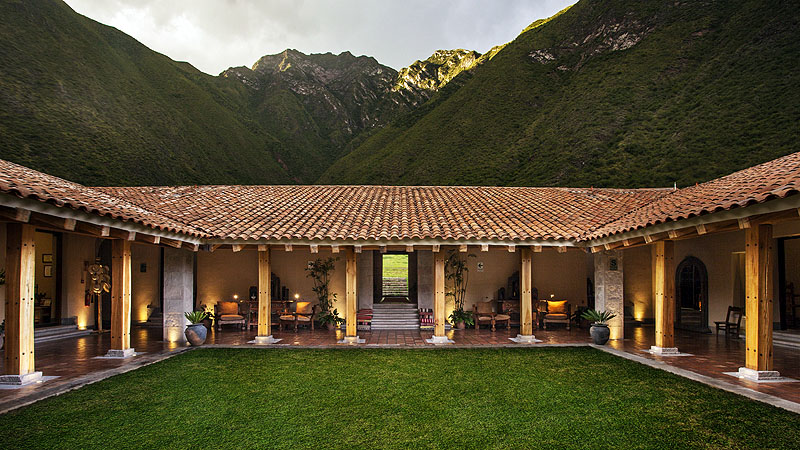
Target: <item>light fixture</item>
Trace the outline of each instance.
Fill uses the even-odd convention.
[[[239,297],[238,294],[234,294],[233,297],[234,300],[238,300]]]
[[[295,293],[294,296],[294,297],[296,300],[300,298],[300,297],[299,293]]]

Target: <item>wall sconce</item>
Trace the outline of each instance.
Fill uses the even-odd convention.
[[[294,296],[295,300],[298,300],[300,297],[299,293],[295,293]]]
[[[234,294],[233,297],[234,300],[237,301],[238,301],[239,296],[237,295],[239,294]]]

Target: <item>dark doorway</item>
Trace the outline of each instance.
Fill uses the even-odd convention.
[[[702,332],[710,332],[708,325],[708,276],[706,267],[697,257],[689,256],[678,265],[676,272],[676,326],[683,329]]]

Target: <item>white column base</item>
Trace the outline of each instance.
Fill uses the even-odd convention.
[[[777,380],[782,379],[778,371],[760,371],[744,367],[740,367],[738,370],[738,374],[739,378],[755,381]]]
[[[447,338],[447,336],[437,336],[433,335],[431,339],[426,339],[426,342],[432,344],[452,344],[455,342],[454,341]]]
[[[656,355],[665,355],[663,356],[672,355],[678,355],[680,354],[679,350],[675,347],[660,347],[654,345],[650,347],[649,353]]]
[[[281,341],[283,339],[276,339],[271,334],[267,336],[256,336],[254,340],[248,342],[249,344],[264,345],[275,344]]]
[[[510,338],[508,339],[516,343],[525,344],[532,344],[538,342],[542,342],[541,340],[537,340],[534,335],[524,335],[518,334],[515,338]]]
[[[345,336],[342,340],[338,341],[338,343],[343,344],[361,344],[365,343],[365,339],[361,339],[357,336]]]
[[[37,371],[31,373],[20,375],[14,374],[10,374],[0,375],[0,385],[22,386],[43,381],[42,372]]]
[[[105,356],[105,358],[109,358],[122,359],[131,357],[136,355],[134,348],[130,348],[122,350],[114,349],[110,349]]]

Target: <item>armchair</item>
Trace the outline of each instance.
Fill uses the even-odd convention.
[[[475,324],[475,329],[479,329],[481,324],[487,325],[491,325],[491,330],[496,332],[496,324],[499,322],[505,322],[506,328],[510,328],[510,315],[506,314],[498,314],[493,312],[490,300],[489,302],[478,302],[473,305],[473,317]]]
[[[295,302],[296,311],[290,314],[280,314],[280,328],[283,329],[287,326],[292,325],[294,329],[296,333],[299,326],[304,325],[310,326],[311,330],[314,331],[314,322],[316,318],[316,305],[311,305],[311,302]]]
[[[246,314],[241,313],[238,302],[228,301],[218,302],[214,307],[214,314],[216,321],[217,329],[220,330],[222,325],[231,324],[240,324],[243,330],[246,328]]]
[[[547,330],[547,323],[562,323],[566,324],[566,329],[570,331],[571,311],[571,305],[565,300],[560,301],[546,301],[546,310],[543,316],[543,329]]]

